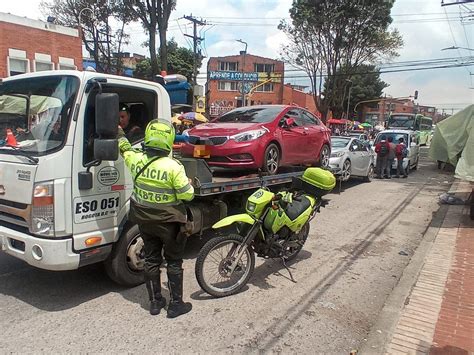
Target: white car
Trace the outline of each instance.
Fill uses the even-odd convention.
[[[378,142],[380,142],[383,135],[387,139],[392,136],[394,144],[398,144],[400,138],[403,138],[408,151],[407,157],[403,159],[403,168],[406,172],[408,174],[411,169],[416,170],[418,166],[420,149],[417,134],[414,130],[390,129],[379,132],[375,140],[373,145],[373,149]],[[392,169],[397,169],[397,159],[395,159],[392,165]]]
[[[329,166],[335,175],[339,175],[342,181],[346,181],[353,176],[362,177],[367,181],[371,181],[374,174],[375,158],[375,154],[368,145],[353,137],[336,136],[331,138],[331,145],[332,149],[329,161]]]

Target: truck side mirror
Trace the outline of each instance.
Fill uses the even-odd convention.
[[[114,138],[118,135],[119,115],[119,98],[118,94],[112,93],[101,93],[96,95],[95,110],[95,125],[96,133],[102,138]]]
[[[95,110],[95,128],[99,138],[94,139],[94,158],[98,161],[114,161],[118,159],[118,144],[117,140],[119,120],[119,98],[118,94],[112,93],[100,93],[96,95]]]

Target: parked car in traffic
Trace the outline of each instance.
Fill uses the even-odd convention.
[[[352,137],[356,138],[364,143],[367,143],[368,145],[369,139],[368,134],[364,132],[356,131],[350,131],[346,133],[348,137]]]
[[[385,138],[392,137],[394,144],[398,144],[400,138],[403,138],[408,151],[407,157],[403,158],[403,168],[407,174],[408,174],[411,169],[416,170],[418,166],[420,146],[417,132],[412,130],[394,129],[390,129],[379,132],[375,139],[372,149],[380,141],[382,136],[385,136]],[[396,158],[392,166],[392,169],[396,169],[397,165]]]
[[[329,166],[335,175],[340,176],[342,181],[348,181],[352,176],[362,177],[367,181],[371,181],[374,174],[375,158],[375,154],[368,145],[356,138],[340,136],[338,137],[331,137],[331,144],[332,148],[331,155],[329,162]]]
[[[290,105],[259,105],[239,108],[230,111],[209,123],[199,125],[186,132],[189,137],[181,149],[182,156],[205,157],[210,166],[233,168],[255,169],[260,168],[268,174],[276,174],[280,166],[319,164],[327,166],[329,161],[330,151],[330,130],[315,116],[305,109]]]

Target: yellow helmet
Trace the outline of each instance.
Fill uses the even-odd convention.
[[[171,152],[175,137],[175,131],[170,122],[160,119],[154,119],[148,123],[145,131],[144,144],[145,149],[153,149],[161,151]]]

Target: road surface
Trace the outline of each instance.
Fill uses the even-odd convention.
[[[82,352],[193,353],[244,353],[262,351],[292,353],[347,353],[363,344],[387,297],[395,286],[418,245],[438,208],[438,196],[449,189],[452,179],[451,174],[437,170],[435,164],[427,161],[425,149],[417,171],[411,173],[408,179],[376,180],[370,183],[354,180],[343,185],[340,195],[337,189],[328,196],[330,203],[312,222],[310,235],[304,249],[290,267],[295,283],[280,262],[257,259],[256,270],[248,286],[238,295],[220,299],[213,299],[201,291],[194,277],[194,263],[196,254],[203,242],[196,238],[190,241],[185,262],[185,298],[193,303],[193,312],[173,320],[166,319],[164,312],[154,318],[147,313],[148,303],[145,286],[125,290],[109,281],[100,265],[69,272],[52,272],[35,269],[0,252],[0,349],[4,352]]]

